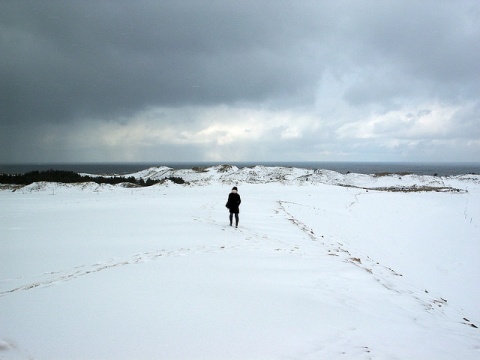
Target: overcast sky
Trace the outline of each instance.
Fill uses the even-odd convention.
[[[188,161],[480,161],[480,0],[327,1],[253,0],[130,1],[2,0],[0,4],[0,162],[106,162],[128,161],[157,162]]]

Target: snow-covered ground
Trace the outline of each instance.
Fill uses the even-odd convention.
[[[175,175],[191,182],[185,186],[168,182],[143,189],[91,184],[73,185],[37,183],[14,191],[6,186],[0,192],[0,359],[480,359],[480,261],[480,176],[435,177],[410,175],[374,176],[296,169],[255,167],[242,169],[221,166],[193,171],[153,168],[132,175],[136,177],[159,179]],[[237,184],[242,200],[239,229],[228,226],[227,196],[232,186]]]

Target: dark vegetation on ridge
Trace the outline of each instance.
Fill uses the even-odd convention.
[[[123,183],[127,183],[141,187],[149,186],[169,180],[178,184],[183,184],[187,183],[181,178],[177,177],[170,177],[162,180],[142,179],[137,179],[132,176],[131,177],[113,176],[106,177],[100,176],[95,176],[81,175],[72,171],[49,170],[45,171],[34,171],[23,174],[0,174],[0,183],[4,184],[19,185],[28,185],[37,182],[49,182],[72,183],[78,183],[93,182],[99,184],[109,184],[114,185]]]

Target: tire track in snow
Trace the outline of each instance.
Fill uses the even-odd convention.
[[[281,209],[289,221],[290,221],[308,235],[314,241],[320,246],[324,248],[324,255],[337,257],[343,261],[365,270],[373,276],[376,282],[387,289],[400,295],[411,296],[429,313],[439,313],[445,316],[447,310],[450,312],[454,311],[456,316],[461,317],[460,323],[471,327],[477,329],[478,327],[462,314],[460,310],[454,308],[449,305],[447,300],[440,296],[432,297],[427,289],[422,290],[415,287],[402,279],[403,275],[386,266],[374,261],[370,257],[356,254],[352,255],[351,250],[346,249],[344,244],[335,241],[328,243],[322,234],[320,240],[313,230],[287,210],[286,205],[290,204],[298,206],[304,206],[300,204],[284,201],[278,201]]]
[[[63,282],[67,282],[83,276],[90,275],[106,270],[128,265],[132,265],[154,261],[166,257],[175,257],[203,253],[219,252],[237,248],[236,244],[228,246],[224,245],[221,246],[198,246],[194,248],[182,248],[175,250],[161,250],[136,254],[125,259],[113,259],[106,262],[98,262],[89,266],[83,265],[77,266],[72,270],[67,272],[53,271],[44,273],[39,276],[48,277],[47,279],[28,283],[6,290],[0,291],[0,298],[15,292],[29,290],[41,287],[45,287],[57,284]]]

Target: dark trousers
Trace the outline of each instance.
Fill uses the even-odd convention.
[[[236,226],[238,226],[239,220],[239,215],[238,213],[234,213],[230,212],[229,221],[230,219],[230,225],[232,225],[233,218],[233,214],[234,216],[235,214]]]

